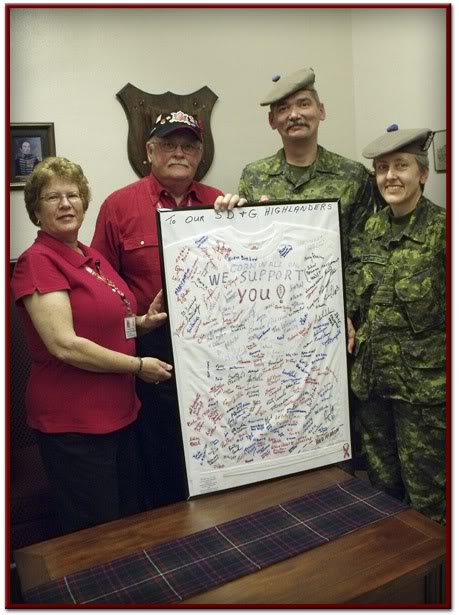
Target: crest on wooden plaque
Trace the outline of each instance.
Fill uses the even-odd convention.
[[[159,95],[149,94],[128,83],[116,94],[124,109],[129,123],[128,142],[128,157],[131,165],[135,172],[141,177],[147,176],[151,169],[146,152],[146,144],[150,131],[154,125],[157,117],[162,113],[180,110],[193,116],[199,121],[203,131],[204,154],[196,173],[195,180],[200,181],[205,175],[212,164],[214,153],[214,144],[211,132],[210,119],[211,111],[218,97],[212,90],[205,86],[193,93],[185,95],[180,95],[169,92]]]

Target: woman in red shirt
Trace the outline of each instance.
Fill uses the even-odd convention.
[[[137,512],[141,509],[133,428],[140,406],[135,390],[135,375],[149,383],[170,379],[172,366],[154,357],[135,357],[135,336],[148,332],[162,323],[167,316],[162,311],[162,297],[159,293],[144,316],[136,316],[136,299],[102,254],[78,241],[78,233],[90,200],[89,186],[80,166],[64,158],[46,158],[36,166],[25,186],[25,201],[30,220],[40,228],[35,243],[18,258],[12,280],[12,290],[24,323],[32,360],[32,368],[26,395],[27,421],[36,433],[41,454],[54,493],[64,532],[70,532]]]

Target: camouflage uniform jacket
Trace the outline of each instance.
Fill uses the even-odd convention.
[[[306,168],[304,173],[297,181],[286,161],[283,148],[279,150],[275,155],[249,164],[243,170],[239,186],[239,195],[249,201],[258,202],[262,195],[266,195],[272,200],[290,201],[303,199],[307,200],[340,199],[341,207],[341,227],[344,251],[343,258],[347,257],[349,241],[362,233],[366,220],[375,212],[370,173],[362,164],[343,157],[318,146],[318,154],[313,164]]]
[[[422,196],[408,224],[393,236],[388,207],[370,218],[366,224],[361,243],[354,245],[346,274],[348,291],[347,298],[348,313],[357,329],[355,355],[351,373],[352,389],[362,399],[367,399],[370,392],[387,398],[401,400],[415,404],[443,404],[445,397],[445,211]]]

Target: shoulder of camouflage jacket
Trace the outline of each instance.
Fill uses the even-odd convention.
[[[365,180],[371,176],[371,171],[361,163],[325,149],[321,146],[319,146],[317,164],[318,171],[322,168],[340,175],[344,175],[350,179],[354,179],[360,182],[360,181]]]
[[[243,170],[243,174],[253,172],[258,173],[262,171],[268,172],[267,171],[274,168],[274,166],[282,168],[283,156],[283,149],[281,149],[275,154],[270,156],[253,162],[245,166]]]
[[[418,206],[419,210],[423,217],[423,224],[426,229],[431,229],[436,227],[439,231],[444,228],[446,221],[446,211],[441,207],[433,203],[424,197],[422,197]],[[372,215],[367,221],[365,227],[365,233],[377,233],[385,229],[390,222],[389,219],[389,205],[380,211]]]
[[[327,150],[321,146],[318,146],[317,169],[322,170],[360,180],[365,179],[371,175],[371,171],[361,163]],[[244,173],[258,173],[261,171],[272,171],[281,170],[284,162],[283,149],[279,149],[274,155],[249,163],[244,169]]]

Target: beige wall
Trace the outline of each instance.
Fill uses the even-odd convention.
[[[401,127],[426,127],[436,130],[444,130],[446,126],[446,18],[445,10],[413,9],[399,10],[369,9],[352,11],[352,28],[356,123],[355,130],[358,153],[390,124],[397,123]],[[446,206],[446,174],[434,172],[433,147],[429,149],[430,173],[425,194],[439,205]],[[377,27],[378,37],[375,37],[374,29],[368,27],[369,15]]]
[[[127,119],[115,95],[127,82],[155,95],[169,90],[179,94],[191,93],[207,84],[219,97],[212,114],[212,130],[216,145],[215,161],[203,181],[227,191],[236,191],[242,167],[252,160],[272,154],[280,145],[279,137],[267,125],[267,111],[257,103],[271,84],[271,75],[310,66],[316,70],[318,88],[328,114],[320,129],[320,143],[337,152],[359,160],[362,147],[395,120],[403,127],[429,126],[435,129],[445,128],[445,34],[444,9],[240,9],[13,9],[11,23],[11,122],[54,122],[57,154],[81,163],[90,182],[94,196],[79,238],[89,244],[100,204],[111,191],[137,179],[127,159]],[[25,212],[22,190],[11,192],[11,255],[16,258],[34,239],[36,232]],[[445,176],[431,172],[427,193],[438,204],[444,204]]]

